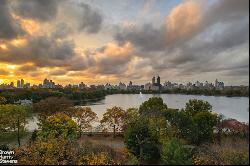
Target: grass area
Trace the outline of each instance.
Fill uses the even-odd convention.
[[[113,137],[113,136],[95,135],[90,136],[86,135],[83,135],[80,140],[80,142],[89,141],[95,144],[99,144],[108,146],[115,150],[116,151],[118,151],[124,148],[125,147],[123,138],[118,136],[114,138]]]

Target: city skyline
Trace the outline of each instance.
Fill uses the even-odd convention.
[[[76,84],[83,82],[87,84],[102,84],[135,81],[136,84],[143,84],[150,81],[154,75],[159,75],[166,80],[181,83],[195,82],[197,80],[201,82],[214,82],[217,78],[227,85],[249,85],[249,0],[167,0],[124,0],[120,1],[114,0],[105,0],[101,1],[95,0],[51,0],[47,1],[33,0],[0,0],[0,84],[15,82],[23,78],[33,84],[39,84],[46,78],[60,84],[65,85],[69,83]]]
[[[77,83],[73,83],[69,82],[65,84],[61,84],[58,82],[54,82],[54,80],[48,79],[46,78],[41,81],[37,84],[32,84],[28,81],[30,80],[20,79],[13,81],[15,82],[5,83],[0,84],[1,85],[8,85],[14,87],[20,88],[24,88],[26,86],[30,87],[34,85],[35,86],[43,85],[47,85],[51,84],[53,86],[57,85],[65,87],[69,85],[82,85],[86,86],[97,85],[117,85],[122,84],[126,86],[135,85],[145,85],[150,83],[151,85],[160,86],[169,83],[180,85],[190,85],[188,84],[194,85],[201,84],[203,87],[203,84],[208,84],[212,85],[216,87],[220,84],[223,84],[223,86],[245,86],[243,85],[225,85],[223,81],[218,80],[217,78],[212,82],[207,81],[207,80],[203,82],[199,80],[196,80],[192,82],[182,82],[170,81],[163,78],[164,80],[158,75],[157,77],[155,76],[153,76],[151,80],[148,80],[143,83],[138,83],[134,80],[130,80],[129,82],[125,82],[125,83],[121,81],[114,83],[106,82],[103,84],[89,84],[85,83],[82,81]]]

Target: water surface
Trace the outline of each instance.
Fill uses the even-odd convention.
[[[249,122],[249,97],[236,97],[214,96],[188,95],[174,94],[116,94],[114,95],[109,95],[105,97],[106,98],[97,102],[89,103],[85,105],[90,107],[97,115],[100,120],[107,109],[116,106],[123,107],[121,108],[126,109],[132,107],[138,107],[145,101],[154,96],[161,97],[166,104],[170,108],[176,108],[178,109],[185,108],[186,103],[191,99],[196,99],[208,101],[213,107],[213,111],[223,115],[227,118],[233,118],[239,121],[244,122]],[[25,127],[29,130],[32,131],[38,127],[36,123],[37,123],[37,118],[29,121],[28,125]]]

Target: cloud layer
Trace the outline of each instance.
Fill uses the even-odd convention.
[[[111,17],[108,5],[103,9],[93,1],[53,0],[49,1],[31,0],[0,0],[0,62],[1,66],[18,65],[15,69],[11,69],[11,73],[0,67],[1,77],[11,80],[13,76],[30,78],[35,82],[43,77],[50,77],[61,82],[68,81],[76,82],[81,81],[104,83],[107,81],[116,82],[121,80],[125,81],[134,80],[141,82],[149,81],[152,75],[158,74],[167,80],[185,81],[206,80],[212,81],[217,77],[224,80],[229,84],[249,84],[249,0],[220,0],[210,1],[188,0],[176,3],[165,12],[165,8],[156,8],[161,3],[154,1],[150,2],[138,1],[133,4],[142,12],[130,13],[139,16],[124,19],[129,11],[123,11],[112,13],[116,15]],[[120,9],[129,5],[129,0],[122,3],[116,3]],[[120,22],[112,23],[111,18],[120,18]]]

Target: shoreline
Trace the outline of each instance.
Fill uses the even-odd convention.
[[[230,98],[235,97],[244,97],[249,98],[249,94],[248,96],[242,95],[229,95],[217,94],[219,95],[214,94],[208,95],[210,94],[204,94],[188,93],[172,93],[162,92],[158,93],[154,92],[147,92],[145,93],[141,92],[143,93],[137,92],[119,92],[121,93],[116,93],[106,94],[107,97],[107,95],[120,94],[158,94],[156,95],[162,94],[166,94],[181,95],[188,95],[203,96],[207,96],[222,97],[226,97]]]

